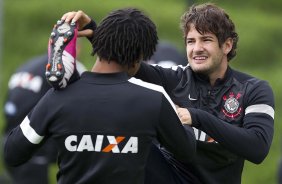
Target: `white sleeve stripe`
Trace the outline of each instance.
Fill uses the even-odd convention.
[[[245,111],[245,115],[249,113],[263,113],[267,114],[273,118],[274,120],[274,110],[271,106],[264,104],[258,104],[256,105],[252,105],[247,107]]]
[[[188,62],[188,64],[184,66],[182,65],[175,65],[168,68],[172,68],[170,69],[176,71],[178,67],[179,69],[180,67],[183,71],[184,70],[188,67],[190,66]],[[167,68],[162,66],[163,65],[155,64],[151,64],[149,65],[155,66],[159,66],[163,68]]]
[[[163,94],[169,102],[175,111],[176,113],[176,108],[174,104],[171,99],[162,86],[161,86],[154,84],[142,81],[142,80],[134,78],[135,77],[133,77],[128,80],[128,81],[137,85],[145,87],[153,90],[158,91],[162,93],[163,93]]]
[[[38,135],[34,129],[30,126],[30,121],[27,116],[25,118],[20,125],[20,127],[24,135],[31,143],[35,144],[39,144],[42,140],[45,137],[43,136]]]

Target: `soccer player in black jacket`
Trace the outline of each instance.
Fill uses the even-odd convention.
[[[174,103],[178,105],[177,111],[182,123],[193,126],[197,141],[197,153],[195,158],[192,163],[186,164],[176,158],[168,151],[164,149],[160,149],[177,173],[183,178],[184,182],[189,178],[192,173],[200,179],[202,183],[209,184],[240,184],[245,159],[258,165],[262,162],[268,154],[272,141],[274,129],[274,97],[272,89],[267,82],[230,68],[229,63],[235,56],[238,39],[238,35],[235,30],[235,26],[227,13],[223,9],[209,3],[193,6],[183,15],[181,24],[187,53],[187,57],[189,62],[187,66],[178,66],[167,69],[157,66],[152,66],[142,62],[140,68],[135,76],[143,80],[163,86],[166,91]],[[153,161],[148,163],[148,167],[158,165],[158,160]]]
[[[12,130],[5,144],[4,156],[7,163],[11,165],[18,165],[27,161],[35,151],[51,137],[55,140],[59,151],[59,157],[58,161],[59,167],[58,184],[81,183],[88,183],[123,184],[144,183],[144,170],[153,140],[157,140],[169,150],[179,160],[188,163],[195,154],[195,137],[191,126],[183,127],[177,115],[172,102],[162,87],[154,84],[147,83],[133,77],[140,65],[140,61],[149,59],[155,50],[158,39],[155,24],[139,10],[130,8],[113,11],[107,16],[96,29],[92,42],[93,46],[93,53],[98,56],[91,72],[85,72],[78,81],[62,90],[49,90],[46,94],[18,127]],[[75,22],[75,12],[70,12],[66,17],[72,17]],[[88,22],[89,17],[84,17]]]
[[[140,69],[135,77],[163,86],[175,104],[179,106],[177,110],[182,123],[193,125],[197,141],[197,154],[192,164],[185,164],[172,156],[167,152],[163,152],[167,157],[171,164],[175,166],[180,173],[184,176],[187,171],[191,172],[200,179],[202,183],[209,184],[241,184],[241,177],[245,160],[258,164],[264,160],[268,153],[272,142],[274,128],[274,98],[272,89],[267,82],[230,68],[229,63],[236,54],[236,49],[238,38],[234,24],[224,10],[212,4],[201,4],[203,5],[193,6],[182,17],[182,25],[185,43],[189,64],[184,67],[174,67],[170,69],[166,69],[157,66],[155,67],[142,63]]]

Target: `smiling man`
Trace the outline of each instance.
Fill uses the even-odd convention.
[[[272,90],[268,83],[233,69],[229,65],[230,60],[235,57],[238,38],[234,25],[232,21],[224,10],[212,4],[201,4],[203,5],[193,6],[182,16],[181,23],[189,64],[184,67],[174,67],[170,69],[166,69],[158,66],[153,66],[143,63],[135,77],[163,86],[174,102],[179,106],[178,110],[178,114],[183,123],[191,125],[194,129],[197,141],[197,155],[192,164],[184,164],[180,161],[174,158],[170,153],[161,148],[162,153],[177,170],[184,179],[189,177],[191,172],[200,179],[202,183],[213,184],[240,184],[242,172],[245,160],[258,164],[264,160],[269,151],[273,136],[274,112],[274,99]],[[150,164],[156,167],[157,163],[152,160]]]

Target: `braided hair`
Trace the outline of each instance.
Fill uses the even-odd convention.
[[[124,9],[120,9],[112,12],[105,18],[102,21],[95,31],[94,36],[92,43],[93,50],[92,55],[97,54],[100,59],[104,59],[109,62],[113,61],[123,66],[128,65],[129,67],[133,66],[137,62],[144,60],[148,60],[152,56],[156,49],[158,38],[155,24],[146,16],[139,10],[134,8],[126,8]]]

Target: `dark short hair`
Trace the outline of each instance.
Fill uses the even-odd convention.
[[[220,48],[224,42],[230,37],[233,41],[233,45],[232,50],[228,53],[227,57],[229,61],[236,56],[236,52],[237,44],[239,37],[235,30],[235,26],[231,19],[230,19],[228,14],[222,9],[210,3],[198,5],[193,5],[189,10],[182,15],[181,20],[181,26],[183,33],[184,39],[186,45],[186,39],[187,35],[191,28],[191,24],[193,24],[196,30],[201,34],[207,33],[211,33],[215,34],[218,40]]]
[[[144,60],[148,60],[152,56],[156,49],[158,38],[155,24],[145,15],[139,10],[134,8],[124,8],[112,12],[106,17],[102,21],[95,31],[94,36],[92,43],[93,50],[92,55],[97,54],[100,59],[104,59],[110,62],[114,61],[123,66],[128,65],[130,68],[135,63]]]

